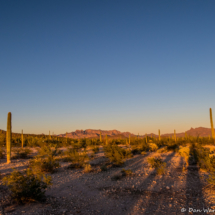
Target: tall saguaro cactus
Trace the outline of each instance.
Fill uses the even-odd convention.
[[[129,146],[130,144],[130,133],[129,135]]]
[[[66,144],[67,142],[67,131],[66,133]]]
[[[7,124],[7,132],[6,137],[7,153],[7,162],[8,164],[11,163],[11,148],[12,136],[12,132],[11,134],[12,130],[12,123],[11,125],[12,116],[11,112],[8,113]]]
[[[100,142],[102,142],[102,138],[101,131],[100,132]]]
[[[21,139],[22,145],[22,149],[24,146],[24,140],[23,131],[22,129]]]
[[[158,129],[159,140],[160,142],[160,129]]]
[[[211,128],[212,138],[215,139],[215,136],[213,124],[212,111],[211,107],[210,110],[210,118]]]
[[[106,145],[108,145],[108,138],[106,134]]]
[[[147,139],[147,134],[145,134],[146,138],[146,144],[148,142]]]
[[[174,137],[176,143],[176,131],[174,129]]]

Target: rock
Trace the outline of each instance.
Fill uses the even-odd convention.
[[[171,188],[168,186],[166,186],[166,189],[169,190]]]

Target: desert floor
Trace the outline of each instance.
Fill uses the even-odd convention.
[[[215,214],[215,192],[210,189],[207,185],[206,180],[208,173],[199,170],[197,166],[189,166],[184,172],[182,168],[184,161],[182,157],[173,152],[159,154],[155,152],[150,152],[143,155],[135,155],[131,158],[126,160],[123,166],[119,167],[111,167],[106,171],[100,171],[100,167],[104,164],[111,166],[100,147],[100,152],[96,154],[94,159],[90,161],[93,171],[89,173],[84,173],[82,169],[67,169],[70,163],[66,162],[60,162],[61,166],[52,176],[53,184],[46,192],[47,200],[43,203],[31,203],[23,205],[12,204],[8,202],[8,206],[5,207],[5,214],[12,215],[12,214],[47,215],[70,215],[81,214],[85,215],[90,214],[95,215],[99,214],[108,215],[130,215],[147,214],[151,215],[172,214]],[[21,171],[26,170],[29,160],[25,159],[13,160],[11,164],[6,164],[6,159],[0,159],[0,172],[2,176],[8,174],[13,170],[10,168],[15,168]],[[167,173],[161,176],[157,175],[154,169],[150,168],[146,158],[156,156],[160,156],[167,164]],[[120,173],[123,168],[132,170],[134,174],[131,176],[125,176],[118,180],[112,180],[113,176]],[[6,192],[0,179],[0,200],[3,201],[2,198]],[[207,213],[203,210],[209,208],[211,211]],[[191,213],[192,209],[199,211]],[[185,212],[180,211],[186,208]]]

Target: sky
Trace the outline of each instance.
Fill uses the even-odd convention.
[[[49,133],[60,134],[78,129],[94,129],[128,131],[136,134],[157,133],[159,128],[162,134],[172,132],[182,132],[191,128],[202,127],[210,128],[209,107],[215,114],[215,0],[209,0],[143,0],[45,0],[8,0],[0,2],[0,125],[0,129],[6,130],[8,112],[12,112],[12,132],[36,133]]]

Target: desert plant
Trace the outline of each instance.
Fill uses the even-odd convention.
[[[24,146],[24,140],[23,131],[22,129],[21,139],[22,145],[22,149]]]
[[[161,158],[159,157],[151,157],[153,158],[149,158],[147,159],[149,164],[150,164],[151,168],[156,168],[160,165],[164,163],[163,162]]]
[[[186,165],[187,167],[189,164],[189,160],[190,148],[188,147],[180,147],[179,150],[179,152],[178,152],[180,155],[181,156],[185,159]]]
[[[87,173],[92,171],[92,168],[90,164],[85,164],[84,167],[84,172]]]
[[[152,151],[153,152],[157,150],[158,148],[158,146],[154,143],[149,143],[149,151]]]
[[[212,137],[214,140],[215,142],[215,136],[213,124],[212,111],[211,107],[210,109],[210,117],[211,129]]]
[[[49,156],[45,158],[37,157],[36,157],[32,160],[30,162],[29,166],[32,170],[34,174],[39,175],[43,174],[44,173],[53,173],[57,170],[56,169],[60,167],[60,165],[58,161],[56,161],[56,160],[53,156]]]
[[[8,113],[7,124],[7,133],[6,135],[7,139],[6,137],[7,152],[7,162],[8,164],[11,163],[11,145],[12,135],[11,130],[12,132],[11,119],[12,121],[11,117],[12,118],[11,114],[12,116],[11,112]]]
[[[50,176],[46,177],[45,175],[41,176],[37,176],[33,174],[33,172],[29,169],[28,168],[25,174],[24,174],[16,170],[13,171],[9,176],[5,176],[2,180],[4,185],[7,185],[9,189],[11,192],[12,197],[16,202],[20,203],[24,203],[32,201],[40,201],[45,199],[45,192],[47,188],[51,185],[51,178]]]
[[[164,146],[160,148],[156,151],[159,153],[163,153],[168,152],[167,146]]]
[[[19,149],[14,149],[13,151],[15,155],[12,157],[15,159],[25,159],[29,157],[29,155],[32,151],[31,150],[27,148],[23,149],[24,148],[17,148]]]
[[[131,169],[126,169],[128,170],[122,169],[121,171],[124,176],[129,176],[133,175],[133,173]]]
[[[156,168],[156,171],[158,175],[162,175],[165,174],[166,170],[166,163],[165,162],[161,164]]]
[[[212,186],[214,189],[215,187],[215,173],[211,173],[210,175],[209,173],[209,176],[207,180],[208,184]]]

